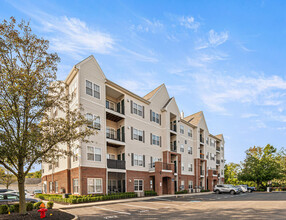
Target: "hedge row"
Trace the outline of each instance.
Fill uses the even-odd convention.
[[[15,203],[14,205],[0,205],[0,214],[8,214],[8,212],[17,212],[18,214],[19,210],[19,203]],[[43,202],[38,202],[36,203],[26,203],[26,211],[32,211],[34,209],[39,209],[39,207],[42,203]],[[53,205],[53,202],[48,202],[47,207],[48,209],[52,209]]]
[[[82,195],[84,196],[76,195],[69,195],[69,198],[63,198],[62,195],[48,194],[40,194],[36,195],[36,197],[42,199],[57,202],[73,204],[82,203],[92,202],[109,200],[122,199],[128,198],[132,198],[137,197],[137,194],[133,192],[125,192],[127,193],[122,193],[106,195]]]
[[[157,196],[157,193],[154,191],[144,191],[144,195],[147,196]]]
[[[187,194],[188,192],[188,190],[181,190],[183,191],[178,191],[174,193],[176,194]]]

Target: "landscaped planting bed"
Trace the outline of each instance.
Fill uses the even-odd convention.
[[[81,195],[83,196],[77,195],[69,195],[68,198],[63,198],[63,196],[62,195],[54,194],[38,194],[34,197],[40,198],[39,199],[52,201],[60,203],[74,204],[92,202],[102,201],[120,199],[133,198],[137,197],[137,194],[133,192],[127,192],[125,193],[121,193],[106,195]]]

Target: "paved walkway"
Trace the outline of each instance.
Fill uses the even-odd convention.
[[[121,203],[134,202],[139,201],[150,200],[150,198],[155,198],[174,197],[180,197],[195,196],[211,194],[213,194],[213,192],[205,192],[203,193],[198,193],[184,194],[166,195],[151,197],[143,197],[126,199],[112,200],[105,201],[99,202],[95,202],[85,203],[75,204],[65,205],[57,203],[54,203],[54,208],[59,209],[67,209],[85,207],[94,206],[98,205],[111,204]]]

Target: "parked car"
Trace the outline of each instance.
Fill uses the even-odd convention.
[[[38,194],[42,194],[42,190],[40,189],[38,190],[34,190],[33,194],[35,195]]]
[[[245,187],[246,187],[248,192],[251,192],[256,191],[256,187],[251,187],[247,185],[241,185]]]
[[[236,187],[239,187],[242,193],[243,192],[244,193],[248,191],[247,189],[248,188],[243,185],[239,185]]]
[[[230,193],[232,195],[237,194],[241,193],[240,192],[239,188],[232,186],[234,185],[226,184],[218,184],[220,185],[216,185],[214,188],[214,192],[217,194],[222,193]]]
[[[13,192],[15,191],[11,189],[0,189],[0,193]]]
[[[14,193],[0,193],[0,204],[7,204],[19,202],[19,195],[18,195]],[[28,202],[35,203],[41,201],[36,199],[26,197],[25,199],[27,203]]]
[[[25,197],[30,198],[32,198],[34,195],[27,192],[29,191],[25,190]],[[4,194],[11,193],[19,195],[19,192],[18,191],[15,191],[11,192],[7,192]]]

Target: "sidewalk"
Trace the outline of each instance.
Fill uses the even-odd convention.
[[[66,205],[55,203],[54,204],[54,208],[59,209],[63,209],[61,210],[68,209],[77,208],[93,206],[109,204],[123,203],[141,201],[148,200],[154,198],[174,197],[180,197],[193,196],[204,195],[213,194],[213,192],[206,192],[202,193],[198,193],[182,194],[178,194],[157,196],[144,197],[125,199],[111,200],[99,202],[94,202],[75,204]]]

